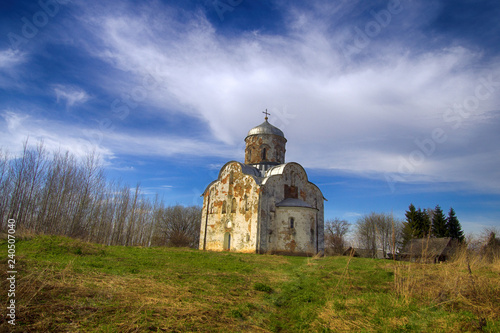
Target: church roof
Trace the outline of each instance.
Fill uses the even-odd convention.
[[[253,128],[249,131],[247,136],[256,135],[267,134],[271,134],[283,137],[284,138],[285,137],[283,132],[278,128],[270,124],[266,119],[263,123]]]

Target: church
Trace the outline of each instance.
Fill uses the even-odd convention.
[[[199,246],[201,250],[242,252],[247,253],[262,253],[309,256],[324,252],[324,198],[320,189],[308,179],[306,172],[300,164],[293,162],[285,163],[285,146],[287,141],[282,131],[268,122],[268,114],[266,109],[265,121],[249,131],[245,139],[245,162],[229,161],[221,168],[217,179],[210,183],[203,193],[203,204]]]

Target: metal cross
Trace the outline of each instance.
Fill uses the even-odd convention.
[[[265,114],[266,114],[265,120],[267,121],[268,119],[268,115],[269,115],[271,114],[267,112],[267,108],[265,112],[261,112]]]

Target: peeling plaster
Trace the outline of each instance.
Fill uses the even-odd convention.
[[[245,164],[234,161],[229,162],[221,168],[218,179],[210,184],[204,192],[200,241],[200,249],[222,251],[230,236],[230,251],[249,253],[275,253],[295,255],[311,255],[324,252],[324,198],[319,188],[308,181],[307,175],[303,167],[296,163],[284,163],[285,145],[287,139],[276,135],[265,134],[248,136],[246,142]],[[248,164],[275,163],[267,172]],[[276,205],[289,197],[302,205],[290,206],[288,200],[286,206]],[[290,218],[294,219],[293,227],[290,226]],[[226,210],[222,212],[225,204]]]

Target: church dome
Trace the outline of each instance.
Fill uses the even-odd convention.
[[[250,136],[255,135],[270,134],[280,136],[284,138],[284,133],[278,128],[272,125],[266,120],[263,123],[251,129],[248,133],[247,137]]]

